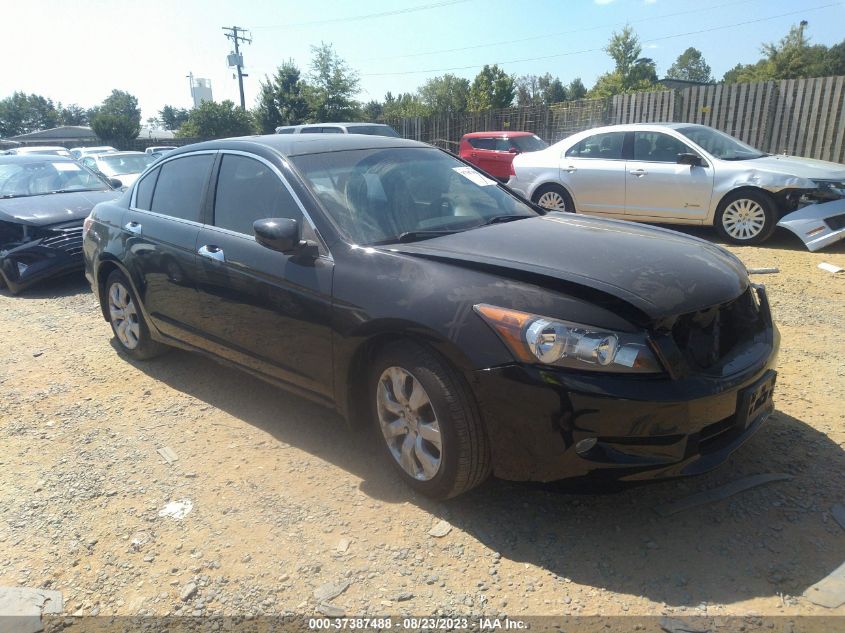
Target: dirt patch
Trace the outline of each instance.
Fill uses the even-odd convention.
[[[493,481],[466,496],[444,503],[429,502],[398,483],[373,450],[330,412],[201,356],[177,351],[149,363],[128,362],[110,343],[111,334],[83,280],[74,277],[19,297],[0,296],[0,584],[59,589],[69,614],[239,614],[314,613],[322,589],[346,586],[331,602],[351,614],[407,613],[610,614],[845,614],[845,607],[825,610],[800,596],[845,560],[845,532],[830,515],[830,507],[845,500],[845,463],[842,395],[845,389],[845,278],[816,268],[822,260],[845,266],[845,243],[815,255],[781,232],[764,248],[731,248],[748,267],[778,267],[781,273],[753,277],[766,285],[782,337],[775,416],[726,465],[703,477],[658,483],[612,494],[575,494],[565,487],[524,485]],[[661,518],[652,507],[750,474],[789,473],[793,479],[771,483],[719,502]],[[193,507],[182,520],[158,515],[169,502],[191,500]],[[441,519],[453,526],[443,537],[428,533]],[[689,231],[712,240],[710,231]]]

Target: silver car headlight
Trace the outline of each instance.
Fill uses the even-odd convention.
[[[647,335],[643,333],[618,332],[486,304],[477,304],[473,308],[495,331],[518,360],[528,363],[556,366],[588,371],[643,374],[661,373],[663,369],[649,346]]]
[[[845,197],[845,181],[825,180],[814,180],[819,190],[825,193],[834,194],[840,197]]]

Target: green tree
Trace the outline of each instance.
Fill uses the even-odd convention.
[[[383,106],[378,100],[372,100],[363,105],[362,110],[362,116],[365,121],[376,122],[383,119]]]
[[[652,59],[640,57],[642,50],[638,37],[630,26],[626,25],[621,32],[613,32],[610,41],[604,49],[613,60],[615,65],[614,70],[600,76],[595,85],[589,92],[589,96],[593,98],[605,98],[616,94],[648,90],[653,88],[657,80],[656,65]]]
[[[825,60],[825,65],[824,74],[828,76],[833,75],[845,75],[845,39],[840,43],[829,48]]]
[[[65,107],[60,104],[57,105],[58,117],[58,124],[69,126],[86,126],[90,124],[89,111],[83,108],[76,104],[71,104]]]
[[[507,74],[495,64],[491,65],[485,65],[475,78],[469,90],[467,106],[469,110],[475,112],[492,109],[505,108],[511,106],[515,95],[515,83],[513,77]]]
[[[0,101],[0,137],[9,137],[49,128],[57,127],[59,120],[59,114],[51,100],[39,95],[16,92],[10,96]]]
[[[569,98],[565,87],[558,77],[553,77],[550,73],[546,73],[537,79],[540,90],[543,104],[548,105],[565,101]]]
[[[126,147],[129,142],[137,138],[140,131],[140,124],[134,122],[127,117],[118,115],[100,112],[91,120],[91,126],[98,138],[105,142],[117,145],[119,147]]]
[[[137,98],[125,91],[114,89],[110,95],[106,98],[91,119],[90,123],[93,130],[101,140],[112,142],[120,146],[126,146],[129,141],[136,139],[140,131],[141,123],[141,114]]]
[[[187,119],[189,111],[187,109],[179,108],[169,105],[165,105],[159,112],[159,117],[158,117],[165,129],[173,131],[178,130]]]
[[[693,47],[689,47],[682,53],[681,53],[673,64],[667,71],[666,76],[670,78],[703,83],[709,83],[713,82],[711,67],[706,62],[701,52],[697,49]]]
[[[467,110],[467,102],[470,89],[470,82],[466,79],[448,74],[428,79],[419,90],[419,98],[422,103],[432,114],[451,114],[462,113]]]
[[[305,95],[314,119],[321,122],[331,122],[353,120],[360,114],[359,104],[353,99],[359,90],[359,76],[334,50],[331,44],[322,43],[311,48],[313,56],[311,64],[311,71]]]
[[[401,93],[394,97],[389,91],[385,97],[385,102],[383,108],[383,115],[385,119],[420,116],[426,116],[430,113],[428,109],[418,96],[412,93]]]
[[[516,92],[516,105],[520,107],[535,106],[541,105],[543,101],[539,83],[539,79],[536,75],[528,74],[516,78],[514,84]]]
[[[198,106],[189,111],[188,117],[177,133],[179,137],[202,138],[223,138],[241,136],[252,134],[255,130],[250,114],[236,106],[231,100],[226,100],[221,103],[210,101],[204,101]]]
[[[305,122],[309,116],[309,107],[304,94],[306,87],[299,69],[290,59],[279,67],[272,78],[266,77],[261,83],[257,106],[255,110],[255,118],[261,133],[273,133],[276,127],[284,125],[295,125]]]
[[[569,100],[577,100],[584,99],[587,94],[587,90],[580,77],[572,80],[567,87],[567,96]]]

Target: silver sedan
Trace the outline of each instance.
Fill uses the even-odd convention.
[[[621,125],[596,128],[573,135],[542,151],[520,154],[513,161],[514,174],[507,185],[545,208],[647,222],[714,226],[724,239],[735,244],[757,244],[768,238],[782,217],[810,202],[823,202],[845,197],[845,165],[798,157],[766,154],[726,134],[706,126],[683,123]]]

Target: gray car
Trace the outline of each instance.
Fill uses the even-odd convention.
[[[591,129],[571,136],[545,150],[518,155],[513,162],[514,174],[507,184],[542,207],[645,222],[714,226],[724,239],[735,244],[757,244],[768,238],[781,218],[810,202],[824,202],[845,197],[845,165],[798,157],[766,154],[726,134],[706,126],[683,123],[618,125]],[[823,223],[827,213],[821,206],[815,214],[826,231],[824,245],[845,237],[845,231],[835,221],[829,226]]]

